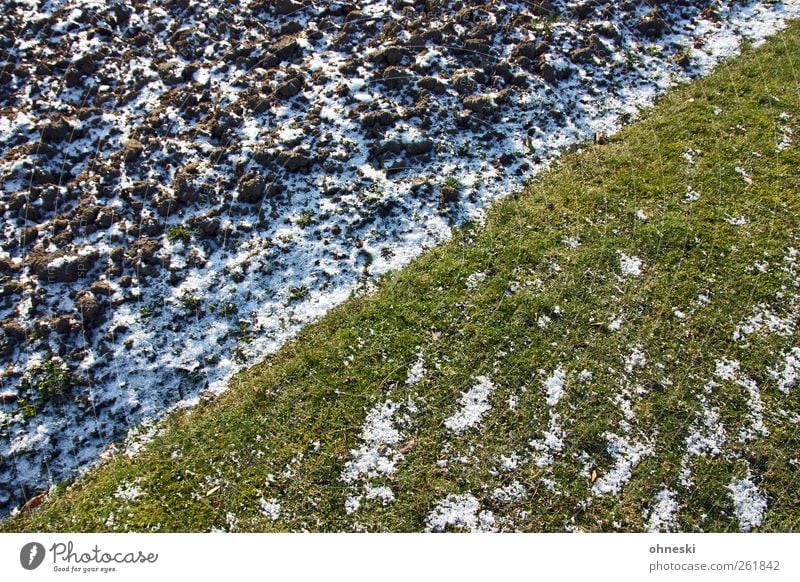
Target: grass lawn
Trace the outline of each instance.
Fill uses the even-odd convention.
[[[800,248],[800,154],[789,138],[800,139],[800,24],[794,23],[786,32],[720,67],[712,76],[675,90],[609,142],[568,155],[524,190],[495,205],[484,224],[460,228],[451,241],[380,281],[376,292],[346,302],[261,364],[237,376],[225,395],[192,411],[172,415],[145,450],[132,458],[121,453],[71,486],[60,486],[38,510],[24,512],[1,526],[3,531],[201,531],[215,529],[243,531],[417,531],[429,529],[640,531],[653,527],[686,531],[799,531],[800,523],[800,390],[792,381],[800,298],[796,248]]]

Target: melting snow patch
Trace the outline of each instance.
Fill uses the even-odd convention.
[[[527,488],[518,481],[513,481],[513,482],[502,487],[495,488],[492,494],[493,499],[502,502],[510,502],[519,500],[523,498],[527,492]]]
[[[564,432],[560,422],[560,416],[554,412],[550,414],[548,429],[543,434],[542,438],[531,441],[529,444],[537,453],[534,458],[534,463],[541,468],[551,465],[554,459],[554,454],[559,453],[563,450],[564,444]]]
[[[691,187],[687,187],[687,192],[684,197],[684,202],[694,202],[700,199],[701,194]]]
[[[734,341],[738,341],[749,335],[758,332],[765,332],[778,335],[782,337],[790,337],[794,332],[796,324],[792,316],[781,317],[774,312],[768,305],[760,304],[754,309],[754,313],[744,322],[738,326],[734,332],[733,337]]]
[[[462,408],[452,416],[445,421],[445,426],[452,431],[458,434],[478,424],[483,416],[491,407],[488,400],[495,387],[491,380],[485,376],[480,376],[476,378],[476,384],[468,391],[462,394],[460,401]]]
[[[360,448],[352,450],[353,459],[346,464],[343,474],[343,479],[350,484],[363,475],[374,476],[380,474],[390,474],[394,471],[395,459],[391,456],[386,455],[386,447],[397,444],[400,440],[400,433],[394,422],[394,415],[401,408],[401,403],[389,400],[374,407],[367,415],[362,430],[361,438],[364,442]]]
[[[715,375],[723,380],[734,382],[747,391],[747,402],[751,424],[749,427],[742,427],[739,433],[739,442],[745,442],[757,436],[769,436],[769,431],[764,424],[763,413],[764,407],[759,388],[755,381],[741,374],[739,362],[724,359],[715,361]]]
[[[754,182],[753,181],[746,169],[740,166],[736,166],[735,170],[742,178],[747,184],[751,184]]]
[[[637,277],[641,275],[643,263],[638,257],[625,254],[626,253],[619,252],[621,273],[624,277]]]
[[[433,511],[426,518],[426,530],[430,532],[443,532],[450,528],[463,529],[472,532],[488,532],[495,531],[495,518],[491,511],[481,510],[479,501],[472,494],[464,494],[460,495],[450,494],[436,505]]]
[[[748,224],[749,222],[748,218],[744,216],[740,216],[734,217],[729,215],[725,217],[725,221],[731,225],[736,226],[743,226]]]
[[[373,479],[390,476],[395,472],[397,463],[404,458],[404,454],[395,448],[403,441],[412,424],[412,416],[418,409],[411,398],[404,402],[397,402],[389,400],[375,406],[367,413],[361,433],[362,444],[359,448],[351,450],[352,459],[346,463],[342,473],[342,480],[353,488],[354,494],[347,497],[345,509],[349,515],[360,507],[362,497],[354,493],[360,486],[366,487],[366,499],[379,499],[385,504],[394,500],[394,495],[388,487],[374,486],[370,483]]]
[[[421,349],[417,355],[417,359],[409,372],[406,382],[407,385],[414,386],[420,382],[426,373],[424,355]]]
[[[675,527],[675,518],[679,507],[675,497],[676,493],[666,488],[660,491],[656,498],[656,502],[649,515],[647,527],[647,531],[653,533],[674,531]]]
[[[645,354],[639,346],[635,346],[629,355],[625,360],[624,367],[626,373],[630,374],[638,367],[643,367],[646,365],[647,359]]]
[[[262,497],[259,501],[260,509],[261,514],[273,521],[277,520],[280,516],[281,510],[281,506],[278,500],[274,498],[266,500]]]
[[[738,375],[740,367],[740,365],[737,361],[725,359],[715,361],[715,375],[723,380],[734,381]]]
[[[366,498],[372,500],[380,500],[385,506],[395,500],[395,496],[392,490],[386,486],[379,486],[377,487],[368,487],[366,494]]]
[[[739,521],[741,532],[748,532],[762,524],[767,508],[767,501],[765,496],[753,482],[749,475],[745,479],[732,481],[728,486],[734,505],[735,513]]]
[[[562,367],[558,367],[553,373],[545,382],[544,386],[547,396],[547,405],[551,407],[556,406],[563,396],[565,390],[566,372]]]
[[[605,437],[608,442],[607,450],[615,461],[614,467],[606,474],[596,479],[591,491],[598,496],[610,494],[618,495],[630,479],[634,468],[638,465],[643,458],[653,452],[652,446],[639,442],[633,442],[612,433],[606,433]]]
[[[769,374],[777,383],[778,389],[787,394],[797,383],[800,378],[800,348],[794,347],[784,356],[782,366],[779,368],[770,370]]]
[[[699,397],[702,409],[698,414],[698,418],[690,429],[690,432],[686,439],[687,453],[696,456],[707,455],[720,455],[726,442],[726,433],[720,421],[719,408],[713,408],[709,405],[707,395],[702,393]],[[712,381],[706,385],[705,392],[709,394],[718,384]]]
[[[113,496],[117,499],[128,501],[134,501],[144,495],[138,484],[139,480],[138,479],[132,482],[124,482],[118,486]]]
[[[515,470],[518,467],[520,459],[519,455],[515,452],[509,456],[501,455],[500,459],[501,465],[502,470],[508,472]]]
[[[466,284],[466,288],[469,290],[473,290],[477,289],[480,285],[486,278],[486,274],[482,272],[477,272],[470,275],[467,279]]]
[[[615,332],[620,330],[624,323],[624,315],[620,315],[615,318],[609,322],[608,327],[609,331]]]

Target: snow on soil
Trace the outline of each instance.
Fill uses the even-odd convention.
[[[369,289],[370,279],[404,265],[426,248],[448,239],[452,226],[479,217],[489,204],[539,172],[569,146],[614,132],[675,83],[707,73],[719,62],[736,54],[744,37],[758,43],[800,13],[800,2],[700,2],[654,13],[649,2],[550,3],[558,18],[532,18],[528,2],[495,1],[491,11],[466,9],[455,26],[451,2],[423,15],[408,3],[372,2],[295,4],[199,0],[188,5],[66,1],[12,3],[4,9],[4,46],[0,118],[0,413],[0,516],[47,486],[91,466],[109,445],[145,420],[157,418],[176,406],[192,405],[204,391],[221,392],[232,374],[277,350],[304,325],[355,293]],[[52,365],[68,369],[73,385],[64,396],[43,402],[28,389]],[[636,257],[620,255],[623,274],[637,276],[643,267]],[[741,332],[772,323],[767,314]]]

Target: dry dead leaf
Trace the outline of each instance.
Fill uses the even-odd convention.
[[[415,444],[415,439],[410,439],[403,447],[399,449],[399,453],[403,454],[404,455],[408,453],[414,448]]]

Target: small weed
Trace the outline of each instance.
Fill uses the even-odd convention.
[[[186,225],[181,224],[173,227],[169,229],[166,235],[168,240],[172,242],[178,241],[187,242],[191,241],[192,235],[192,231]]]
[[[315,221],[314,214],[310,211],[304,211],[295,221],[296,225],[301,228],[306,228],[312,225]]]
[[[441,198],[443,202],[454,202],[457,198],[462,186],[460,182],[455,178],[451,176],[446,179],[442,185],[441,190]]]
[[[77,384],[77,380],[64,363],[51,355],[42,363],[32,368],[29,373],[29,377],[22,380],[21,386],[23,391],[32,395],[38,403],[38,407],[26,402],[26,406],[33,406],[33,412],[45,404],[62,398],[69,394],[73,387]],[[21,399],[20,406],[25,401]]]
[[[304,285],[297,287],[292,287],[290,290],[289,297],[290,301],[297,301],[301,300],[307,296],[309,292],[308,287]]]
[[[238,308],[235,304],[231,303],[227,303],[219,306],[219,314],[225,317],[230,317],[238,314]]]
[[[198,314],[200,310],[201,304],[201,300],[195,296],[189,293],[187,293],[181,298],[181,302],[185,310],[188,314],[193,316]]]

